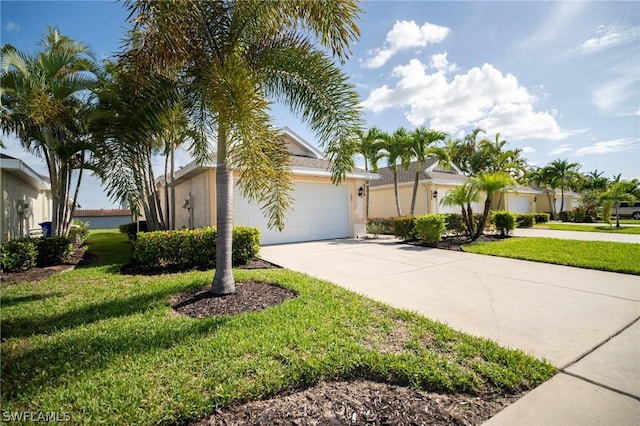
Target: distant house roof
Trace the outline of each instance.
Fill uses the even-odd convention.
[[[74,213],[74,217],[113,217],[126,216],[130,217],[132,214],[131,210],[127,209],[76,209]]]
[[[39,190],[49,190],[50,187],[49,179],[41,175],[36,172],[23,161],[17,158],[1,153],[0,154],[0,168],[4,170],[29,184],[33,187]]]
[[[432,180],[458,182],[462,183],[467,179],[464,175],[460,174],[458,170],[452,167],[450,171],[441,170],[437,170],[438,159],[429,157],[419,175],[419,180]],[[418,162],[414,160],[406,171],[399,164],[397,167],[397,178],[399,184],[414,181]],[[394,184],[393,170],[389,167],[384,167],[379,169],[377,173],[380,175],[380,179],[371,181],[370,186],[373,187]]]

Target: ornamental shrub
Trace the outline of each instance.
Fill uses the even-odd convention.
[[[573,221],[577,223],[583,223],[585,220],[585,216],[586,216],[584,212],[579,210],[577,210],[573,212]]]
[[[499,231],[502,236],[506,236],[509,232],[515,229],[517,215],[507,211],[493,211],[492,214],[493,221],[497,230]]]
[[[417,238],[414,223],[414,216],[402,216],[400,217],[393,218],[393,234],[397,237],[403,240],[413,240]]]
[[[414,229],[417,236],[423,243],[436,243],[442,240],[442,234],[446,231],[445,223],[445,219],[444,215],[438,214],[426,214],[415,218],[414,222],[415,226]]]
[[[563,222],[569,222],[573,220],[573,212],[569,211],[561,211],[559,214],[559,219]]]
[[[517,215],[516,219],[517,223],[517,227],[520,228],[528,228],[533,227],[533,226],[536,222],[535,218],[537,214],[533,213],[521,213]]]
[[[549,213],[545,213],[537,212],[539,213],[534,213],[534,223],[547,223],[549,220],[551,215]]]
[[[215,267],[216,256],[217,230],[213,227],[190,230],[168,231],[161,231],[138,233],[133,258],[137,263],[151,266],[170,265],[176,265],[187,268],[196,267],[204,269]],[[258,228],[242,227],[234,227],[232,233],[232,261],[234,265],[244,264],[259,254],[260,236]]]
[[[463,217],[461,213],[451,213],[443,215],[444,217],[446,232],[455,235],[463,235],[468,233],[467,227],[464,222]]]
[[[0,245],[0,261],[3,270],[10,272],[26,270],[35,266],[37,257],[36,240],[34,239],[27,238],[23,239],[16,239],[7,241]]]
[[[393,218],[369,218],[367,221],[367,233],[374,234],[393,235]]]
[[[81,245],[85,242],[88,237],[89,233],[89,222],[83,222],[78,220],[74,220],[72,225],[77,225],[70,228],[69,233],[69,238],[73,244],[77,245]]]
[[[37,253],[36,264],[39,267],[51,266],[60,264],[69,258],[73,251],[71,240],[67,237],[61,236],[54,236],[52,237],[42,237],[35,240]]]

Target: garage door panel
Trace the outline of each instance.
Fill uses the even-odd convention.
[[[235,201],[234,212],[234,223],[238,225],[253,226],[260,229],[262,244],[272,244],[290,242],[349,237],[350,233],[348,189],[346,185],[337,186],[329,184],[315,183],[296,183],[292,194],[293,202],[291,209],[287,212],[285,220],[285,229],[281,232],[267,227],[267,221],[262,210],[255,203],[251,203],[241,195],[240,191],[236,188],[234,192]]]
[[[515,196],[513,195],[508,197],[508,211],[515,213],[529,213],[529,206],[530,202],[529,197],[525,196]]]

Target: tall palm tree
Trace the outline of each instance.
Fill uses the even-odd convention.
[[[447,134],[440,131],[428,129],[424,127],[419,127],[414,130],[411,135],[411,141],[409,147],[409,152],[417,161],[414,181],[410,211],[410,215],[414,215],[419,180],[421,171],[425,166],[426,160],[431,157],[437,157],[442,165],[447,165],[449,162],[449,157],[447,152],[444,148],[435,146],[435,143],[442,141],[446,138]]]
[[[362,129],[357,129],[355,133],[357,144],[358,153],[362,155],[364,159],[364,164],[365,170],[376,172],[378,171],[378,161],[384,157],[383,148],[383,132],[376,127],[371,127],[366,132]],[[369,206],[369,180],[366,183],[366,198],[365,217],[368,218]]]
[[[483,232],[491,207],[493,195],[499,192],[514,188],[515,182],[511,176],[504,172],[483,173],[485,172],[471,178],[471,185],[478,191],[485,192],[486,196],[483,213],[475,233],[472,238],[474,241],[478,239]]]
[[[549,203],[551,216],[554,220],[557,219],[557,213],[555,205],[555,196],[557,188],[560,186],[559,179],[550,173],[549,169],[545,167],[539,167],[531,170],[528,174],[530,180],[537,189],[544,190]]]
[[[128,54],[131,61],[152,68],[181,66],[185,89],[194,101],[194,115],[201,120],[201,125],[216,130],[216,184],[217,248],[216,269],[211,292],[220,295],[236,292],[231,269],[231,252],[233,213],[233,170],[239,174],[238,184],[244,196],[258,201],[267,212],[269,225],[282,230],[286,211],[290,205],[291,182],[289,154],[268,114],[271,101],[281,101],[309,124],[329,156],[333,183],[339,183],[354,166],[355,142],[351,136],[361,123],[358,92],[333,60],[345,61],[349,55],[349,44],[360,36],[356,21],[361,10],[354,1],[331,0],[322,2],[301,0],[284,2],[248,0],[205,2],[196,0],[166,1],[126,1],[134,23],[134,39],[139,42]]]
[[[398,176],[398,166],[402,167],[405,171],[407,169],[410,163],[411,153],[410,149],[411,145],[411,136],[404,127],[400,127],[392,134],[383,134],[383,147],[386,152],[387,165],[392,171],[394,179],[394,192],[397,215],[402,217],[402,212],[399,199]]]
[[[560,211],[564,211],[564,196],[565,188],[570,188],[570,183],[580,168],[580,163],[571,163],[564,159],[565,160],[556,159],[549,164],[546,168],[549,175],[557,179],[560,185],[561,193],[561,198]]]
[[[1,96],[0,127],[4,134],[16,134],[25,150],[45,160],[49,173],[53,206],[52,235],[67,235],[77,200],[78,192],[87,157],[86,153],[92,146],[87,127],[87,115],[91,109],[87,94],[95,85],[95,75],[97,68],[90,50],[87,46],[60,33],[57,28],[49,28],[42,38],[40,51],[33,55],[20,52],[10,45],[2,46],[2,66],[0,77]],[[70,195],[74,178],[77,183],[70,203]]]

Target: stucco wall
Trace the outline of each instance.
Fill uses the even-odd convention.
[[[449,189],[455,188],[455,185],[446,185],[420,182],[417,191],[414,215],[419,215],[429,213],[437,213],[443,211],[443,207],[439,204],[442,197]],[[370,201],[369,218],[378,218],[397,217],[397,212],[395,202],[395,195],[393,186],[386,186],[382,187],[372,187],[370,191]],[[413,183],[404,183],[399,186],[399,196],[402,215],[408,215],[410,212],[411,202],[413,194]],[[438,190],[438,197],[433,199],[433,191]]]
[[[10,239],[19,238],[28,234],[29,229],[40,229],[39,223],[50,220],[51,218],[51,200],[49,191],[40,191],[23,181],[3,170],[0,174],[0,185],[2,188],[2,196],[0,205],[0,209],[2,216],[0,235],[3,241]],[[20,233],[20,218],[16,209],[16,200],[23,199],[29,206],[27,214],[23,215],[23,219],[22,236]]]

